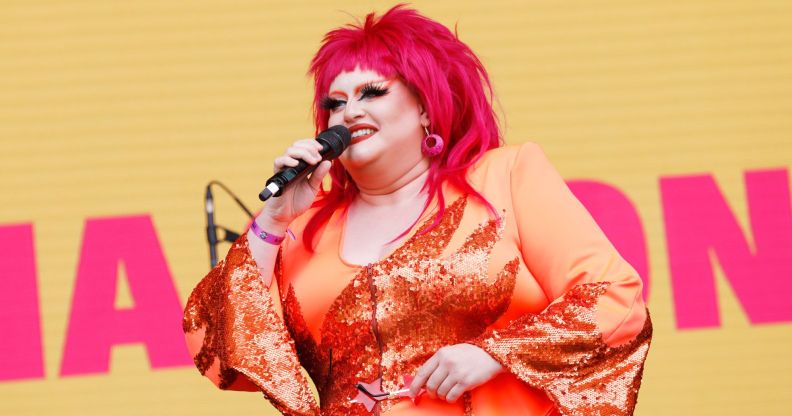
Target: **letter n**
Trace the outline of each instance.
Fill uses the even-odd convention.
[[[751,231],[755,248],[750,247],[733,214],[713,178],[709,175],[669,178],[660,178],[660,185],[662,196],[671,276],[678,328],[716,327],[721,324],[714,284],[714,275],[709,253],[715,254],[731,287],[751,322],[755,324],[792,321],[792,209],[787,171],[782,169],[745,172],[745,179]]]
[[[143,343],[146,347],[152,368],[192,365],[181,331],[182,308],[153,225],[149,215],[92,219],[86,222],[61,370],[62,376],[108,372],[111,347],[117,344]],[[115,309],[119,263],[124,264],[134,308]]]

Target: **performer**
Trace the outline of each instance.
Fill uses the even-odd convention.
[[[502,147],[487,72],[471,49],[444,26],[400,4],[379,17],[369,13],[364,22],[329,31],[309,68],[315,80],[315,122],[317,131],[341,124],[352,131],[352,145],[334,162],[322,161],[310,177],[291,185],[282,196],[269,200],[248,231],[193,291],[185,310],[184,330],[198,369],[222,389],[261,391],[281,413],[289,415],[632,415],[652,332],[638,274],[620,256],[535,143]],[[304,160],[315,165],[320,159],[316,140],[298,140],[274,161],[275,172]],[[305,369],[320,395],[318,404],[300,367]],[[333,182],[322,190],[322,180],[329,173]]]

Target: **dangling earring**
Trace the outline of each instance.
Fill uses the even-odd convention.
[[[437,134],[430,134],[427,127],[424,126],[426,137],[422,140],[421,149],[423,154],[428,157],[434,157],[440,154],[443,150],[444,146],[444,142],[441,136]]]

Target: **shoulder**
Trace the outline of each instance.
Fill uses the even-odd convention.
[[[473,182],[487,182],[487,178],[494,176],[499,176],[503,179],[503,175],[510,176],[516,171],[520,172],[532,168],[540,168],[548,163],[545,154],[540,145],[534,142],[525,142],[521,144],[508,145],[489,150],[471,167],[468,173],[469,179]]]
[[[489,150],[472,166],[468,169],[467,176],[468,183],[498,210],[507,209],[513,205],[515,197],[515,185],[526,181],[528,177],[533,178],[543,176],[540,172],[543,168],[538,171],[532,168],[542,165],[543,153],[540,146],[533,142],[526,142],[521,144],[509,145]]]

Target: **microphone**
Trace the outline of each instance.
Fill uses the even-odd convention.
[[[210,261],[211,267],[214,267],[217,263],[217,247],[218,241],[215,222],[213,196],[211,189],[211,183],[206,186],[205,203],[205,210],[207,218],[207,237],[209,245]]]
[[[310,165],[304,161],[300,160],[297,166],[292,167],[288,167],[279,172],[267,180],[266,185],[259,195],[260,201],[265,201],[273,196],[277,197],[281,195],[283,189],[291,183],[313,171],[317,165]],[[336,125],[320,133],[315,139],[322,144],[322,148],[319,153],[322,157],[322,161],[335,159],[347,148],[351,141],[351,135],[349,131],[346,127],[340,125]]]
[[[210,262],[210,268],[214,268],[218,262],[217,255],[217,246],[219,242],[234,242],[239,238],[240,234],[222,226],[216,224],[215,219],[215,209],[213,197],[212,186],[216,185],[222,188],[246,213],[252,220],[255,216],[230,189],[220,182],[216,180],[212,180],[206,185],[205,201],[205,212],[207,220],[207,225],[206,229],[209,246]],[[222,239],[218,237],[217,229],[224,231],[224,236]]]

